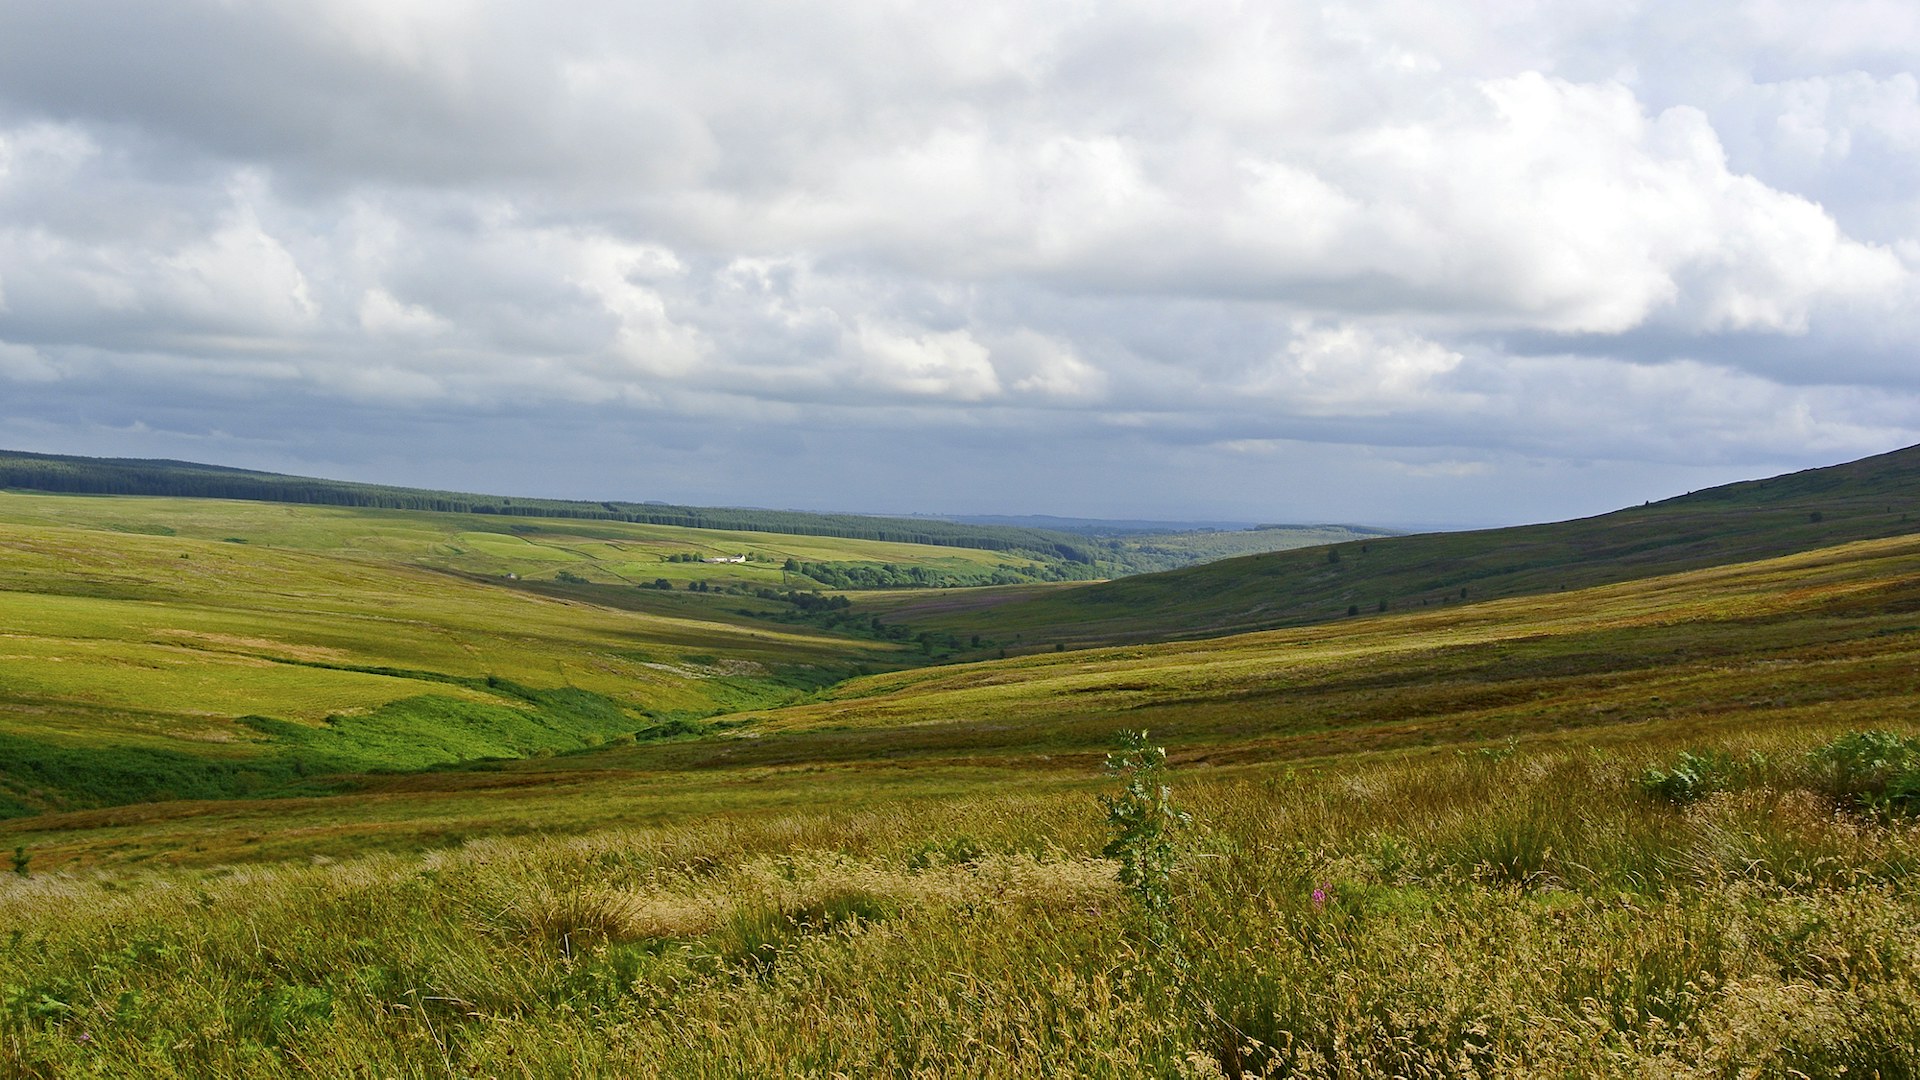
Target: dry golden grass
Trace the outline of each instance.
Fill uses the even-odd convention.
[[[1723,748],[1773,755],[1776,777],[1678,810],[1645,797],[1633,776],[1672,745],[1434,755],[1303,772],[1176,778],[1176,800],[1195,815],[1173,880],[1171,929],[1151,937],[1096,850],[1104,838],[1095,801],[1080,791],[1006,802],[976,795],[912,813],[824,808],[551,838],[485,840],[427,853],[230,869],[34,876],[0,885],[6,1032],[0,1066],[23,1076],[98,1070],[121,1075],[956,1075],[1795,1075],[1908,1075],[1920,1062],[1920,896],[1915,889],[1915,826],[1852,816],[1790,784],[1797,755],[1826,735],[1785,729]]]
[[[1919,731],[1920,541],[1897,539],[1603,589],[1213,642],[1119,649],[875,677],[724,734],[474,770],[357,779],[352,790],[300,799],[158,804],[8,823],[0,840],[29,847],[34,874],[0,880],[0,1071],[20,1075],[1025,1076],[1909,1076],[1920,1066],[1920,826],[1837,795],[1810,752],[1853,727]],[[1159,918],[1146,917],[1105,860],[1099,755],[1116,730],[1147,726],[1172,746],[1174,802],[1192,814]],[[1685,750],[1738,764],[1735,779],[1682,806],[1650,796],[1641,776]]]

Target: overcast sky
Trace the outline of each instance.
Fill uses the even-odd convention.
[[[1920,4],[1889,2],[1340,4],[610,2],[0,0],[0,448],[172,457],[345,478],[503,493],[831,509],[1430,524],[1510,523],[1570,516],[1920,443]]]

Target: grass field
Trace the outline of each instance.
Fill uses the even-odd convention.
[[[0,1075],[1023,1076],[1909,1076],[1920,1072],[1920,543],[1896,518],[1877,535],[1760,559],[1225,637],[1056,651],[1020,630],[1010,659],[919,667],[899,645],[778,624],[705,597],[589,584],[513,588],[473,566],[424,569],[417,553],[282,542],[26,523],[0,526],[0,737],[29,741],[34,759],[109,768],[141,753],[279,761],[185,799],[36,792],[7,743],[5,797],[34,814],[0,822],[21,873],[0,876]],[[1169,753],[1165,776],[1120,773],[1102,767],[1121,734],[1145,728]],[[890,596],[883,614],[937,601],[972,618],[967,593]],[[1084,589],[1030,586],[1044,604]],[[1164,779],[1174,817],[1149,804]]]
[[[794,582],[782,569],[786,561],[890,564],[959,571],[1011,566],[1031,571],[1041,565],[1032,559],[1004,552],[858,539],[696,529],[660,525],[296,505],[227,500],[0,493],[0,523],[240,543],[496,577],[552,580],[563,570],[591,582],[647,586],[664,577],[680,589],[693,581],[775,587]],[[747,555],[746,563],[674,562],[674,555],[716,559]]]
[[[0,838],[33,846],[45,866],[107,859],[240,859],[283,823],[302,838],[294,848],[274,839],[269,853],[344,857],[385,829],[383,846],[408,847],[460,837],[629,823],[669,805],[690,816],[781,797],[858,801],[866,791],[908,791],[924,779],[942,792],[1089,783],[1117,732],[1146,727],[1167,744],[1182,769],[1232,769],[1552,737],[1601,746],[1644,739],[1719,738],[1781,724],[1876,726],[1920,720],[1920,538],[1901,538],[1538,599],[1521,599],[1200,642],[1151,645],[902,671],[856,679],[779,710],[730,713],[727,727],[702,738],[610,745],[590,753],[492,764],[485,770],[337,780],[351,790],[289,802],[229,800],[47,815],[6,824]],[[377,802],[393,814],[377,828],[353,823],[359,809]],[[128,841],[141,836],[165,837],[153,850]]]
[[[910,545],[1018,553],[992,565],[999,574],[979,575],[972,560],[945,563],[946,585],[979,584],[994,576],[1018,581],[1038,568],[1040,580],[1083,580],[1106,573],[1114,576],[1157,571],[1233,555],[1386,535],[1387,531],[1357,526],[1287,525],[1176,531],[1166,523],[1034,518],[952,520],[934,517],[892,518],[862,514],[740,508],[674,506],[669,504],[523,498],[363,484],[277,474],[182,461],[89,458],[0,450],[0,491],[227,500],[450,513],[498,530],[497,521],[562,520],[584,523],[576,535],[630,541],[650,535],[643,531],[595,532],[595,524],[618,522],[673,526],[676,531],[662,535],[706,548],[702,534],[726,533],[713,550],[731,553],[768,535],[841,538],[861,538]],[[922,551],[893,566],[921,566],[946,557]],[[815,564],[828,560],[844,547],[828,544],[812,548]]]
[[[577,749],[674,721],[792,699],[868,665],[887,666],[899,647],[741,618],[715,604],[646,590],[642,611],[541,595],[499,581],[449,575],[412,565],[431,556],[430,530],[440,522],[389,521],[389,514],[226,504],[168,506],[161,500],[54,499],[50,510],[14,510],[13,516],[100,517],[123,528],[0,524],[0,809],[27,810],[158,797],[235,794],[344,769],[413,768],[453,761]],[[252,532],[245,545],[207,537],[207,533]],[[173,535],[152,535],[158,517],[180,522]],[[348,534],[343,551],[326,551],[327,538]],[[0,503],[15,508],[31,501],[15,495]]]
[[[1648,797],[1635,781],[1640,762],[1671,757],[1675,743],[1648,734],[1599,752],[1552,738],[1491,752],[1361,755],[1308,770],[1173,770],[1173,800],[1193,821],[1177,833],[1164,922],[1148,921],[1100,851],[1107,834],[1084,769],[1027,786],[988,774],[926,773],[908,784],[812,787],[812,777],[772,778],[790,799],[714,797],[665,821],[319,861],[274,858],[257,866],[32,875],[0,885],[5,1025],[0,1066],[20,1075],[862,1075],[1704,1075],[1910,1075],[1920,1034],[1920,899],[1914,892],[1913,826],[1847,814],[1799,782],[1795,764],[1834,733],[1803,721],[1717,737],[1716,747],[1775,763],[1751,785],[1680,808]]]

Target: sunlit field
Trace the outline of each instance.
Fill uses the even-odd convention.
[[[1597,750],[1560,740],[1354,759],[1308,769],[1171,770],[1172,801],[1192,822],[1174,832],[1165,921],[1151,921],[1101,853],[1110,835],[1095,795],[1117,785],[1071,769],[1044,782],[941,792],[937,770],[901,792],[876,784],[865,799],[711,805],[671,823],[470,842],[453,848],[197,869],[77,871],[12,878],[0,893],[5,926],[6,1067],[17,1074],[268,1075],[836,1075],[1308,1075],[1563,1072],[1587,1075],[1910,1073],[1920,1018],[1913,826],[1837,799],[1808,762],[1832,732],[1803,722],[1709,743],[1748,767],[1740,784],[1681,805],[1649,793],[1643,775],[1680,752],[1653,732]],[[761,782],[805,789],[808,778],[761,776]]]
[[[1920,1080],[1920,4],[900,3],[0,1],[0,1080],[573,1080],[1078,1080]]]
[[[772,606],[586,581],[546,586],[423,564],[419,545],[336,544],[334,510],[232,541],[100,527],[114,501],[92,500],[92,523],[0,525],[0,727],[10,819],[0,822],[0,1068],[13,1075],[1408,1075],[1911,1075],[1920,1038],[1914,809],[1920,808],[1920,537],[1903,535],[1579,589],[1345,617],[1293,629],[1156,644],[1015,650],[1008,658],[943,664],[904,643],[813,626]],[[1140,730],[1167,752],[1163,771],[1108,756]],[[872,607],[886,619],[939,597],[918,593]]]

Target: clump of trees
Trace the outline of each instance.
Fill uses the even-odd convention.
[[[905,588],[945,588],[1016,584],[1033,582],[1088,579],[1095,575],[1094,569],[1076,564],[1023,567],[1004,563],[989,567],[977,565],[943,567],[871,562],[803,562],[789,558],[782,568],[787,572],[801,575],[828,588],[858,590]]]

